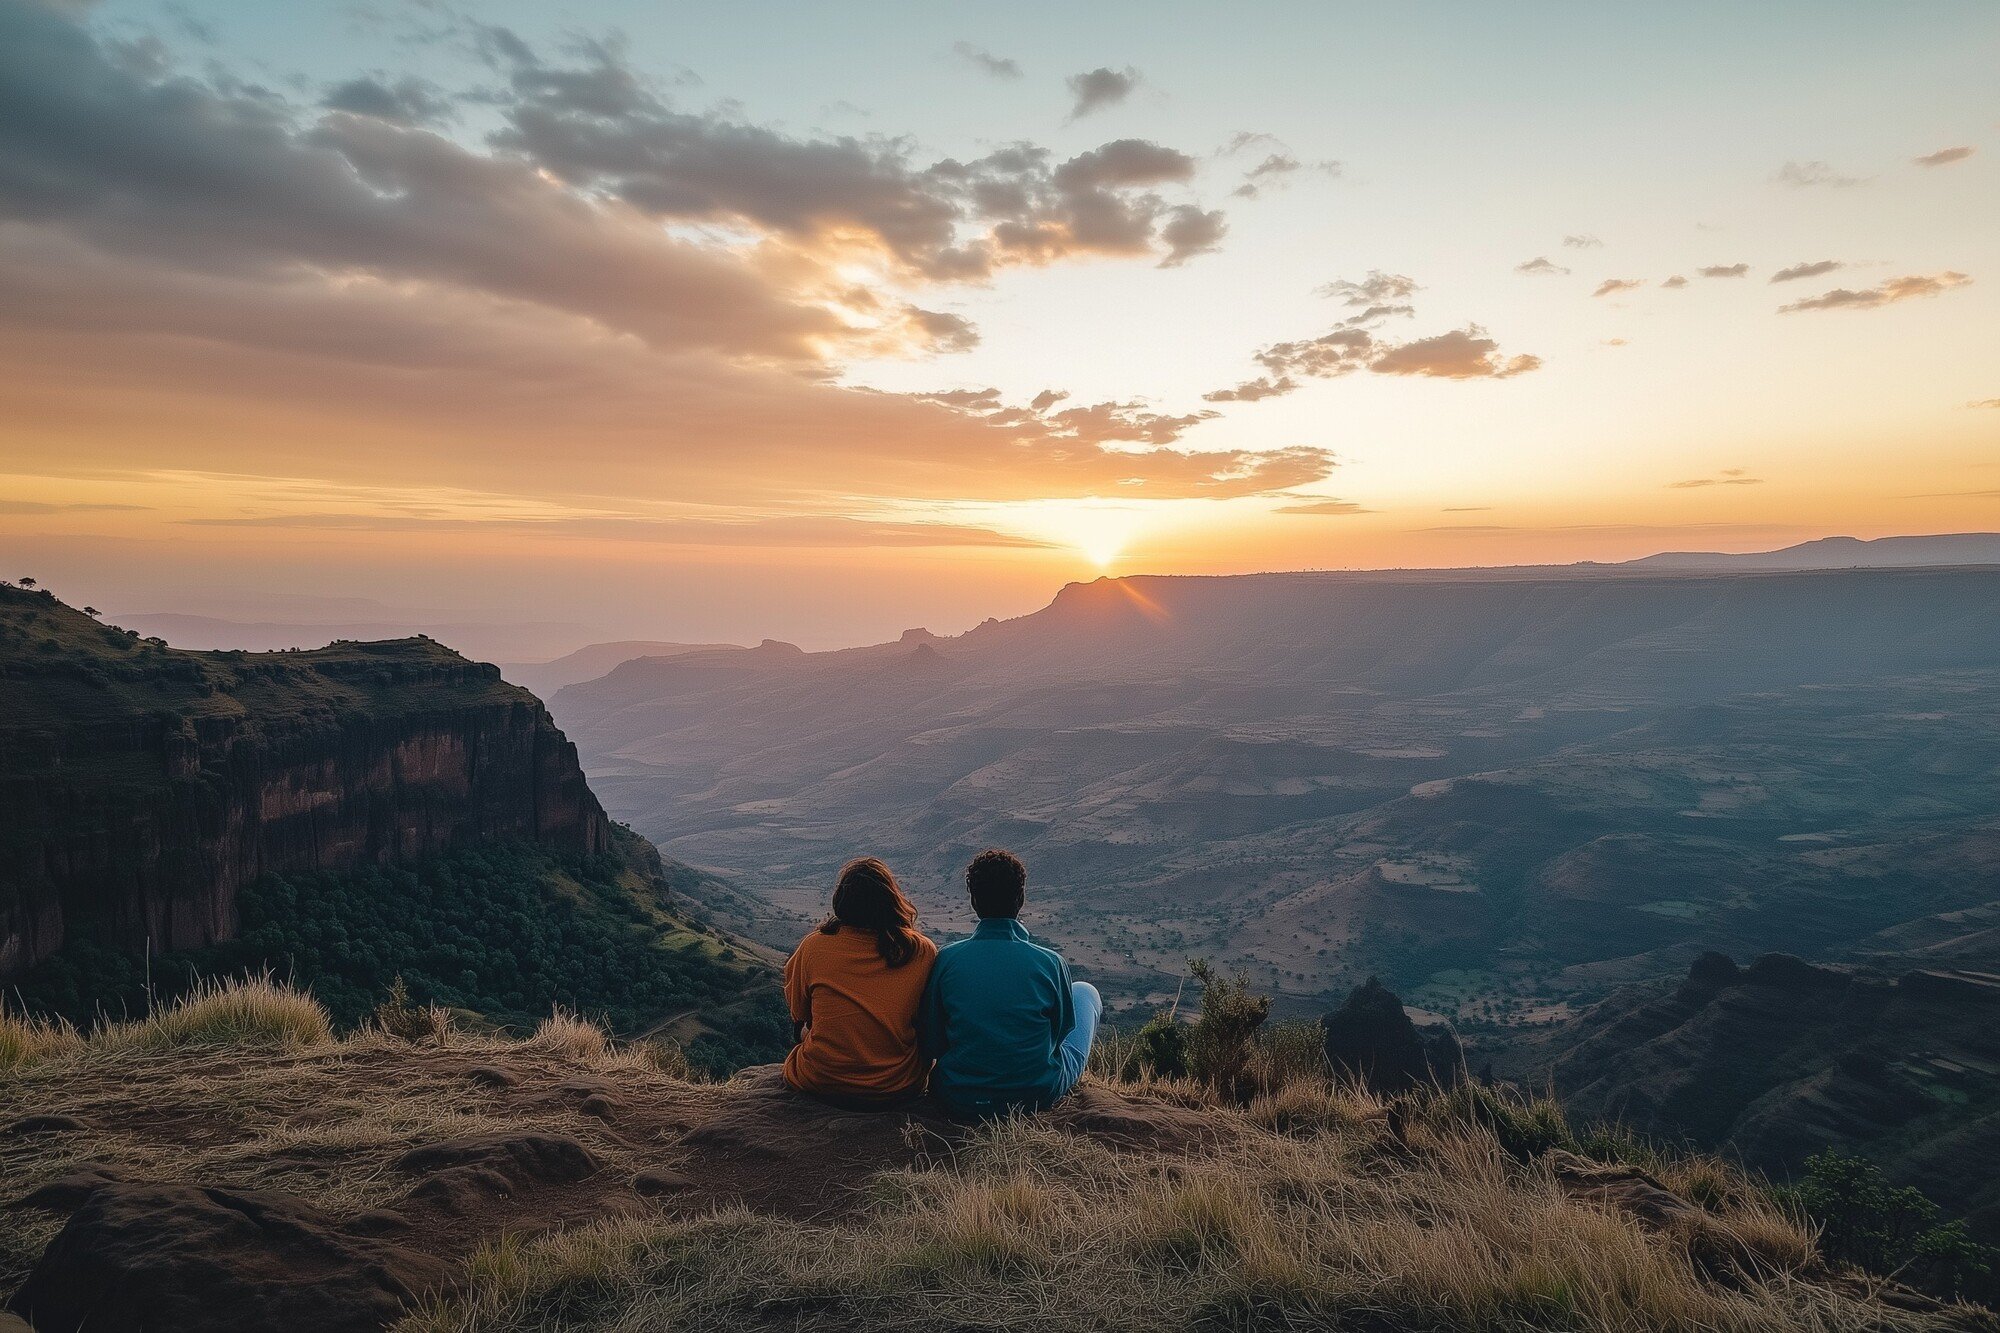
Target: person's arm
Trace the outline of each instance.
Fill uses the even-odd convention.
[[[919,1012],[919,1047],[924,1059],[934,1061],[944,1054],[948,1046],[945,1023],[945,1017],[940,985],[943,968],[938,962],[934,962],[924,990]]]
[[[794,1045],[802,1040],[804,1030],[810,1025],[810,991],[802,958],[806,946],[803,942],[786,961],[783,975],[785,996],[793,1027]]]
[[[1053,1042],[1059,1046],[1074,1027],[1076,1019],[1071,988],[1071,979],[1066,960],[1057,954],[1056,959],[1057,1001],[1053,1017]]]

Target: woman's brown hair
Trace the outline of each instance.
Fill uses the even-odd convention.
[[[916,953],[916,911],[901,890],[888,866],[878,858],[865,857],[850,862],[841,870],[832,899],[832,912],[818,929],[828,935],[836,934],[842,925],[875,933],[879,955],[890,968],[898,968],[909,962]]]

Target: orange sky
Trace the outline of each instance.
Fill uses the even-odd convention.
[[[397,23],[116,3],[89,9],[0,0],[0,90],[33,113],[0,123],[0,556],[69,595],[112,609],[286,619],[287,599],[355,596],[396,614],[565,622],[577,636],[859,642],[920,621],[947,630],[1039,605],[1062,581],[1110,572],[1555,562],[1684,549],[1758,549],[1817,536],[2000,529],[2000,183],[1994,10],[1951,4],[1893,25],[1861,6],[1820,7],[1802,72],[1775,70],[1644,19],[1568,24],[1559,40],[1486,54],[1468,15],[1424,69],[1392,61],[1425,10],[1314,41],[1312,8],[1274,5],[1302,34],[1277,58],[1266,34],[1120,29],[1115,5],[1067,30],[1024,13],[959,33],[950,14],[816,34],[821,44],[864,43],[877,63],[757,57],[759,25],[719,15],[678,36],[618,3],[579,20],[602,41],[460,15],[419,45]],[[1310,58],[1339,39],[1350,56],[1380,48],[1343,82]],[[1648,55],[1622,80],[1591,63],[1644,41]]]

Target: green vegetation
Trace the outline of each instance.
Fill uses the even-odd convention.
[[[1777,1195],[1818,1226],[1820,1246],[1829,1259],[1909,1282],[1940,1295],[1990,1301],[2000,1298],[2000,1252],[1976,1242],[1961,1221],[1944,1222],[1938,1206],[1914,1188],[1891,1185],[1878,1166],[1859,1157],[1830,1150],[1809,1158],[1806,1172],[1797,1182],[1777,1188]]]
[[[789,1044],[790,1030],[769,969],[738,959],[730,945],[664,911],[621,856],[566,856],[524,843],[466,848],[409,866],[265,877],[246,887],[239,899],[240,935],[228,943],[153,959],[150,996],[145,958],[79,940],[32,970],[18,990],[28,1007],[83,1023],[97,1017],[147,1013],[153,1001],[190,992],[202,979],[272,970],[310,988],[338,1025],[354,1027],[384,1005],[410,1013],[433,1006],[470,1012],[497,1023],[527,1026],[559,1006],[600,1019],[617,1032],[633,1033],[694,1010],[708,1029],[690,1043],[689,1057],[702,1068],[721,1070],[775,1058]]]

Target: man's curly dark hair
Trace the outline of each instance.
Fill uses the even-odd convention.
[[[968,865],[964,876],[975,912],[982,919],[1017,917],[1025,901],[1026,869],[1021,860],[1009,851],[990,849],[979,853]]]

